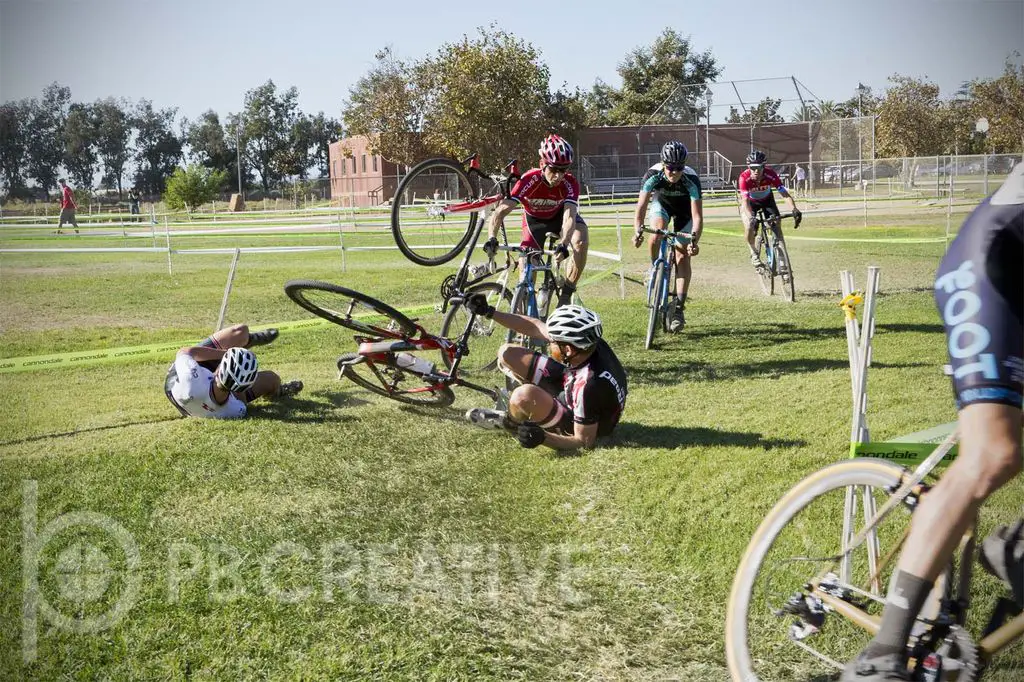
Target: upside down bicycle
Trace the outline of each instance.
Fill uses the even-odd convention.
[[[301,307],[324,319],[356,332],[357,351],[341,355],[336,363],[340,374],[368,390],[396,401],[416,405],[443,407],[453,404],[455,396],[450,387],[462,386],[485,394],[497,403],[501,397],[498,390],[473,383],[461,377],[460,368],[463,358],[470,354],[468,343],[475,317],[471,314],[459,338],[432,335],[413,319],[394,308],[365,294],[331,283],[314,280],[293,280],[286,283],[285,291],[289,298]],[[423,354],[439,352],[449,368],[446,372]]]

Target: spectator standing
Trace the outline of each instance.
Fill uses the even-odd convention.
[[[128,198],[131,215],[140,215],[140,200],[139,195],[136,189],[133,188],[128,191]],[[138,220],[137,218],[132,220]]]
[[[75,212],[77,205],[74,200],[73,192],[64,179],[60,179],[60,184],[62,189],[61,202],[61,207],[56,234],[63,234],[61,229],[66,222],[74,226],[76,235],[79,233],[79,227],[76,219]]]
[[[797,164],[794,171],[795,189],[798,192],[802,191],[805,197],[807,193],[807,178],[805,169],[799,164]]]

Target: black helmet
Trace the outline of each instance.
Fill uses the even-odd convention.
[[[746,156],[746,161],[747,165],[761,165],[765,164],[767,158],[764,152],[757,150],[753,150]]]
[[[688,154],[686,146],[682,143],[678,141],[669,141],[663,147],[661,151],[661,161],[666,164],[684,164]]]

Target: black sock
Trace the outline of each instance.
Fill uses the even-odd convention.
[[[678,303],[680,307],[685,307],[685,305],[687,297],[687,293],[684,293],[678,296]]]
[[[880,628],[878,633],[865,649],[865,656],[872,657],[894,653],[904,653],[917,615],[934,586],[932,582],[902,571],[898,571],[886,601]]]

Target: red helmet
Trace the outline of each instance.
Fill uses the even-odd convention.
[[[545,165],[566,166],[571,165],[573,158],[573,151],[571,145],[561,137],[555,134],[551,134],[542,141],[539,151],[540,157]]]

